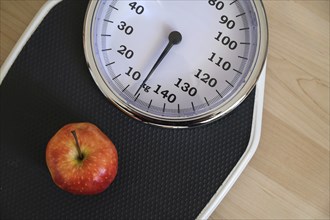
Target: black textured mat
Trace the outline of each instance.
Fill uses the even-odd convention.
[[[0,150],[1,179],[0,184],[0,211],[1,219],[120,219],[171,219],[176,218],[193,219],[199,214],[231,171],[244,152],[248,143],[250,134],[254,100],[254,92],[233,112],[224,118],[206,126],[181,130],[165,129],[144,124],[128,117],[115,108],[100,92],[89,73],[86,66],[82,44],[82,30],[87,1],[72,1],[66,0],[55,7],[48,15],[28,42],[10,70],[0,87]],[[119,159],[119,167],[118,174],[113,184],[104,192],[96,196],[74,196],[59,189],[52,181],[45,162],[45,149],[48,141],[59,128],[69,122],[91,121],[102,129],[113,141],[118,149]]]

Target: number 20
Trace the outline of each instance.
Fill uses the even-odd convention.
[[[128,59],[132,58],[134,54],[135,53],[131,50],[127,50],[127,47],[125,45],[121,45],[120,48],[122,48],[116,51],[121,54],[122,55],[123,55]]]

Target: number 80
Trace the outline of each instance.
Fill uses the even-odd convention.
[[[213,0],[209,0],[208,3],[212,6],[216,6],[214,7],[218,10],[222,10],[224,6],[224,2],[223,1]]]

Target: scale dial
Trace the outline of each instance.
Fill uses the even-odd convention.
[[[107,97],[118,107],[129,115],[144,122],[167,127],[188,127],[209,122],[225,115],[241,103],[253,88],[261,72],[266,57],[268,38],[266,17],[261,1],[238,0],[172,1],[163,0],[155,1],[138,1],[100,0],[90,2],[86,15],[84,31],[84,45],[86,58],[93,78],[103,93]]]

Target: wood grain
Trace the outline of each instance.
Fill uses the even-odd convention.
[[[212,215],[210,219],[329,219],[329,0],[265,0],[264,3],[268,17],[270,37],[262,134],[259,147],[255,155],[232,189]],[[35,14],[45,1],[43,0],[7,1],[1,0],[1,32],[1,52],[0,63],[2,64],[16,42]]]

